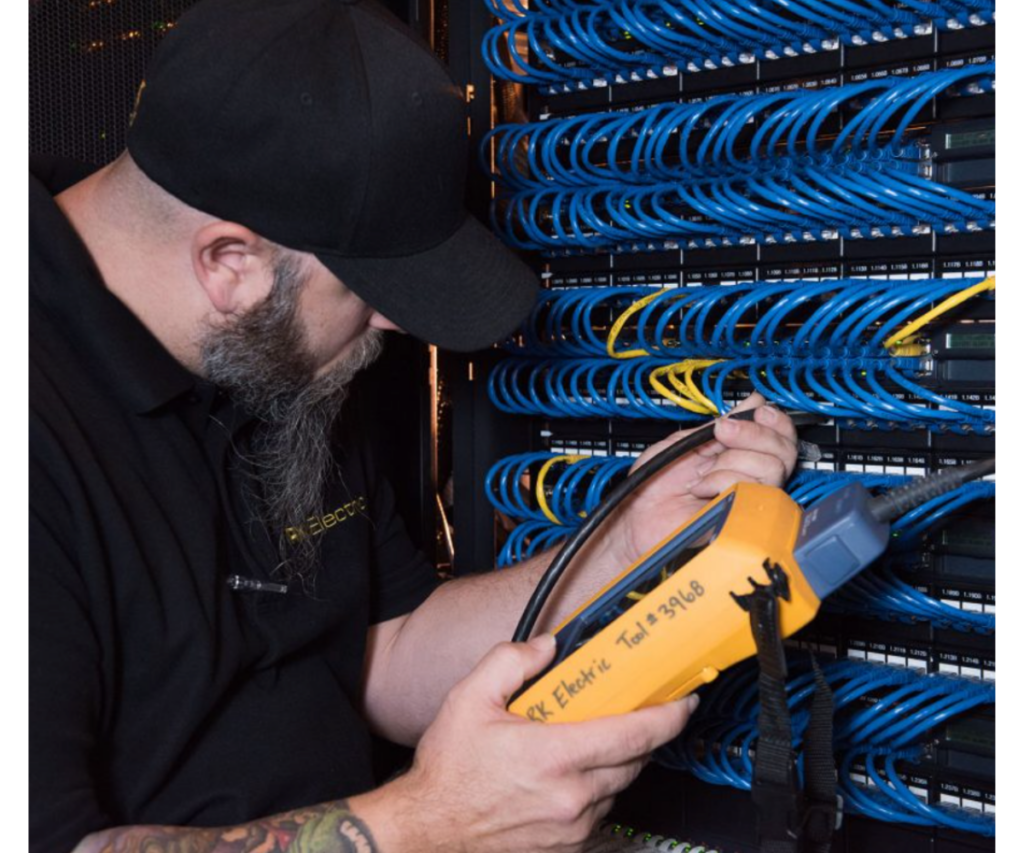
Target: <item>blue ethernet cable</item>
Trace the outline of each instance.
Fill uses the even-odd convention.
[[[903,586],[887,583],[875,572],[870,572],[847,589],[843,589],[834,600],[829,602],[829,609],[841,612],[853,612],[871,617],[903,622],[909,624],[922,620],[935,621],[943,614],[921,602],[927,599],[919,600]]]
[[[915,395],[935,404],[935,406],[954,410],[946,411],[937,408],[929,411],[928,417],[977,424],[983,427],[992,425],[995,421],[995,413],[989,410],[963,403],[959,401],[943,397],[920,385],[914,383],[902,373],[893,368],[889,363],[882,369],[887,377]]]
[[[643,210],[644,196],[608,196],[609,187],[602,187],[601,197],[605,202],[605,213],[624,228],[618,232],[608,231],[608,222],[593,212],[598,197],[586,198],[577,193],[570,195],[572,210],[568,219],[573,234],[582,231],[578,217],[588,217],[587,224],[606,240],[628,240],[632,237],[643,237],[643,229],[650,229],[650,235],[656,236],[668,221],[679,222],[672,214],[659,207],[660,200],[656,194],[651,207],[665,221],[661,224]],[[948,215],[964,206],[974,206],[970,215],[983,218],[994,214],[994,207],[990,203],[978,202],[968,195],[925,181],[917,176],[898,172],[882,173],[883,180],[900,188],[902,206],[920,216],[929,215],[934,218]],[[851,204],[863,212],[870,226],[888,228],[893,222],[908,227],[914,223],[909,218],[877,206],[883,197],[873,191],[871,184],[864,184],[864,177],[852,172],[844,178],[812,171],[810,175],[818,184],[845,200],[844,205],[849,212]],[[715,185],[711,188],[712,197],[699,188],[692,194],[679,194],[684,202],[707,215],[723,218],[726,223],[737,229],[740,223],[728,211],[734,207],[745,213],[751,213],[751,200],[736,196],[731,186]],[[792,205],[795,198],[787,194],[791,192],[774,178],[762,186],[754,183],[748,188],[755,193],[767,194],[777,203]],[[843,132],[852,135],[852,131],[867,126],[867,118],[877,122],[885,113],[874,103],[859,115]],[[641,130],[636,130],[636,117],[625,123],[619,118],[618,132],[656,135],[653,116],[646,116]],[[554,197],[555,237],[563,244],[573,236],[563,227],[560,207],[564,204],[563,197]],[[663,134],[659,141],[649,141],[636,145],[633,160],[634,166],[640,161],[640,149],[655,156],[662,151],[668,136]],[[801,110],[794,110],[785,122],[775,124],[773,142],[788,128],[794,131],[803,124],[792,117],[801,115]],[[716,139],[716,157],[720,157],[726,136],[716,134],[722,125],[716,125],[702,146],[703,156],[707,156],[710,139]],[[539,204],[552,197],[535,193],[531,199],[530,218],[536,218]],[[528,221],[520,222],[534,241],[545,241],[545,236]],[[984,80],[993,67],[989,66],[961,77]],[[826,203],[825,197],[814,195],[804,205],[820,205],[817,211],[821,215]],[[911,91],[904,83],[888,83],[893,102],[898,103],[893,91]],[[641,206],[642,220],[626,215],[626,210],[632,208],[634,200]],[[522,212],[522,199],[517,203],[513,200],[506,214],[507,219],[516,211]],[[950,81],[948,74],[942,77],[942,86],[933,82],[930,91],[940,89]],[[813,221],[791,222],[794,228],[815,226]],[[759,131],[763,135],[772,125],[772,116]],[[602,242],[600,238],[590,240],[592,249]],[[726,105],[735,112],[734,100],[727,100]],[[766,226],[768,215],[761,215],[760,222]],[[683,127],[682,136],[686,135],[689,125]],[[562,138],[549,133],[548,139]],[[815,100],[820,101],[822,94],[815,94]],[[801,176],[803,187],[810,186]],[[790,145],[794,144],[795,136],[791,135]],[[920,89],[921,83],[911,80]],[[786,115],[784,110],[774,116]],[[580,146],[575,146],[572,151],[577,152]],[[610,197],[614,204],[607,204]]]
[[[946,826],[955,829],[988,837],[995,836],[995,820],[987,815],[973,815],[967,810],[959,810],[959,815],[951,810],[922,803],[899,778],[894,762],[900,753],[892,752],[885,756],[886,780],[895,792],[900,802],[909,809],[917,812],[937,825]]]
[[[573,69],[556,59],[538,56],[545,70],[526,64],[525,58],[511,51],[506,63],[496,50],[495,28],[487,34],[484,44],[485,59],[497,75],[528,82],[573,82],[602,75],[616,79],[630,78],[637,68],[655,72],[665,61],[679,61],[684,71],[693,72],[719,65],[791,56],[823,49],[836,37],[850,47],[929,31],[932,26],[943,29],[992,23],[992,2],[968,2],[946,9],[934,4],[906,4],[906,10],[882,9],[874,2],[775,0],[789,15],[779,16],[748,0],[730,3],[725,0],[692,0],[601,3],[541,3],[528,10],[515,0],[511,10],[489,1],[488,6],[504,23],[518,27],[509,36],[525,27],[533,50],[537,51],[536,26],[543,28],[550,46],[585,66]],[[611,47],[616,28],[629,30],[634,40],[649,50],[638,57]],[[663,17],[671,20],[671,27],[658,24]]]
[[[897,689],[893,695],[899,696],[899,700],[881,712],[875,717],[858,724],[858,720],[866,716],[866,711],[855,714],[851,727],[841,726],[843,738],[837,737],[837,743],[851,746],[860,745],[879,746],[894,745],[893,740],[900,730],[905,730],[910,724],[906,720],[929,720],[934,712],[941,709],[949,700],[959,701],[953,691],[954,685],[964,690],[968,689],[968,684],[957,677],[954,682],[943,675],[930,678],[920,678],[911,684],[912,690]]]
[[[542,522],[533,520],[524,522],[512,530],[496,561],[496,568],[507,568],[529,558],[541,547],[550,547],[568,535],[570,529],[553,525],[547,521]]]
[[[534,461],[534,454],[520,454],[501,461],[489,471],[486,482],[489,496],[496,507],[510,517],[525,520],[543,520],[543,516],[532,508],[523,498],[519,484]],[[497,491],[493,488],[497,479]]]
[[[906,823],[911,825],[928,826],[934,825],[929,819],[902,810],[880,791],[869,789],[856,784],[851,778],[851,765],[858,756],[867,754],[867,750],[846,752],[839,766],[839,789],[844,801],[844,810],[854,814],[861,814],[874,819],[892,823]],[[902,754],[911,755],[909,750]]]
[[[934,499],[900,518],[893,526],[893,535],[899,539],[908,543],[913,543],[928,529],[935,526],[941,520],[965,505],[981,500],[993,499],[995,495],[995,483],[980,480],[942,496],[945,500]]]
[[[854,399],[859,401],[864,412],[877,413],[879,419],[893,423],[904,423],[911,424],[922,417],[921,408],[905,403],[885,390],[878,381],[877,361],[862,359],[843,359],[841,365],[841,373],[844,387],[850,391]],[[854,372],[858,371],[871,387],[871,391],[865,390],[858,382]]]
[[[967,710],[979,704],[984,691],[977,690],[965,679],[955,677],[957,684],[952,684],[954,676],[934,676],[929,688],[928,697],[930,703],[922,707],[910,708],[903,718],[889,720],[885,727],[875,732],[868,743],[872,745],[884,744],[896,747],[907,746],[914,737],[918,737],[948,717],[953,709]],[[948,685],[941,683],[948,680]]]

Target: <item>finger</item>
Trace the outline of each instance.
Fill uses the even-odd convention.
[[[764,406],[766,402],[765,398],[758,392],[753,392],[732,408],[731,412],[743,411],[752,409],[756,409]]]
[[[725,446],[716,440],[714,440],[702,445],[696,449],[695,453],[700,456],[707,458],[711,458],[715,457],[725,450]]]
[[[648,446],[638,458],[631,468],[631,472],[654,456],[681,440],[687,437],[693,433],[696,429],[688,429],[675,432],[660,441]]]
[[[729,414],[746,410],[753,409],[755,422],[772,429],[795,442],[797,438],[797,431],[790,416],[783,412],[774,405],[768,405],[762,395],[755,392],[734,407]]]
[[[593,797],[595,804],[612,797],[626,788],[634,782],[647,762],[638,759],[619,766],[600,767],[587,771],[587,776],[593,791]]]
[[[643,757],[679,734],[685,726],[698,701],[694,696],[685,700],[670,702],[620,715],[609,716],[583,722],[550,725],[549,729],[557,734],[559,746],[566,751],[568,763],[579,768],[612,767],[622,765]]]
[[[607,816],[614,806],[615,800],[615,796],[609,796],[596,803],[588,809],[585,818],[595,827]],[[601,853],[601,851],[609,851],[616,848],[614,848],[600,846],[596,849],[596,853]],[[589,846],[584,848],[585,852],[593,849]]]
[[[608,797],[586,807],[576,819],[568,823],[559,823],[554,830],[557,837],[553,845],[543,848],[560,853],[611,853],[612,848],[609,844],[609,839],[599,832],[599,824],[610,812],[614,805],[614,797]],[[613,843],[616,850],[623,849],[618,841]]]
[[[779,433],[795,443],[797,439],[797,433],[796,428],[791,418],[776,407],[766,405],[757,409],[755,413],[755,421]]]
[[[650,445],[638,459],[636,464],[639,464],[654,455],[680,440],[689,436],[704,426],[685,429],[680,429],[657,443]],[[765,408],[766,399],[759,392],[753,392],[732,408],[730,412],[735,412],[753,409]],[[702,455],[713,455],[721,450],[723,446],[717,442],[713,441],[699,447],[696,451]]]
[[[757,482],[752,478],[739,472],[730,470],[713,471],[691,487],[691,494],[695,497],[705,499],[713,499],[738,483]]]
[[[598,823],[604,818],[605,818],[614,806],[614,797],[610,797],[594,805],[593,813],[594,811],[594,824]]]
[[[789,476],[790,470],[786,461],[773,454],[764,453],[748,450],[726,450],[704,473],[704,477],[718,471],[733,471],[747,476],[750,480],[780,487]]]
[[[460,685],[462,694],[504,708],[513,694],[528,680],[541,673],[553,660],[555,652],[555,642],[552,634],[541,634],[526,643],[500,643],[490,650]]]
[[[647,447],[630,468],[630,473],[670,446],[691,435],[696,429],[678,431],[658,442]],[[673,468],[677,469],[690,465],[696,464],[698,456],[703,457],[713,457],[722,452],[725,448],[720,442],[713,440],[699,446],[689,453],[682,457],[681,461],[673,463]]]
[[[738,449],[754,451],[775,456],[782,460],[786,467],[787,472],[791,473],[795,466],[797,455],[796,441],[773,429],[754,422],[747,422],[730,419],[723,419],[717,422],[715,429],[716,438],[729,449]]]

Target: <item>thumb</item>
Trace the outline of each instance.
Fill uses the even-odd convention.
[[[554,659],[556,644],[552,634],[541,634],[524,643],[500,643],[489,651],[465,680],[463,686],[465,692],[487,703],[505,708],[512,695],[528,680],[541,673]]]
[[[730,413],[738,412],[751,409],[755,409],[766,404],[765,398],[759,392],[753,392],[730,410]]]

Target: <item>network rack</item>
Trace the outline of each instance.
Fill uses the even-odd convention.
[[[732,242],[705,247],[699,240],[632,238],[584,251],[547,247],[527,254],[548,291],[634,287],[638,291],[730,288],[745,282],[814,282],[831,280],[982,280],[995,275],[994,231],[941,227],[872,235],[826,235],[825,239]],[[560,64],[580,72],[566,78],[524,86],[519,120],[540,124],[612,112],[638,115],[660,104],[704,104],[717,96],[775,95],[987,66],[996,60],[991,19],[952,29],[939,26],[918,34],[839,44],[815,51],[689,68],[669,63],[646,71],[586,76],[586,64],[555,48],[535,63],[537,48],[549,44],[532,43],[523,61],[544,71]],[[821,659],[857,661],[982,685],[995,682],[994,633],[983,626],[995,623],[994,517],[990,495],[954,509],[911,550],[887,557],[894,577],[925,599],[942,606],[943,620],[859,614],[854,601],[828,608],[790,643],[795,656],[811,650]],[[497,557],[520,519],[492,507],[485,485],[493,464],[514,454],[632,460],[647,446],[687,423],[612,417],[573,418],[498,412],[488,398],[487,380],[510,352],[446,361],[453,407],[456,571],[479,571]],[[672,838],[689,838],[729,853],[755,853],[755,817],[748,791],[709,785],[691,775],[653,765],[623,794],[612,816],[621,822]],[[867,419],[855,427],[837,421],[801,433],[820,448],[819,458],[802,464],[823,475],[918,475],[994,454],[994,427],[958,432],[956,429],[896,429]],[[995,815],[994,705],[985,704],[936,728],[918,762],[899,766],[899,775],[916,797],[981,815]],[[968,192],[979,201],[994,202],[994,94],[947,92],[932,98],[913,123],[913,137],[928,164],[928,179]],[[958,404],[994,412],[995,299],[990,295],[961,306],[947,322],[928,327],[926,389]],[[908,826],[849,813],[832,848],[839,852],[877,849],[942,853],[994,850],[994,838],[949,827]],[[491,105],[508,97],[512,84],[469,62],[477,103],[470,103],[474,134],[479,141],[496,121]],[[835,113],[821,123],[834,136],[857,114],[858,103]],[[722,399],[728,406],[749,392],[751,383],[735,377],[724,384]],[[476,18],[470,29],[486,41],[496,20]],[[539,462],[522,471],[529,501],[539,473]],[[606,337],[615,311],[590,315]],[[627,34],[608,49],[643,53]],[[853,766],[851,776],[870,788],[870,775],[864,766]],[[572,4],[553,0],[540,5],[554,14]],[[508,120],[507,104],[494,106],[499,122]],[[500,171],[484,149],[482,161],[491,171]],[[482,214],[485,183],[476,177]],[[515,2],[498,10],[508,22]],[[544,486],[548,500],[558,467]]]

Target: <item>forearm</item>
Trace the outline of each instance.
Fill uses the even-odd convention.
[[[413,744],[435,715],[449,689],[466,674],[490,647],[502,640],[510,639],[524,606],[553,554],[548,553],[514,568],[462,579],[444,586],[398,626],[388,626],[371,649],[366,696],[368,716],[385,736]],[[738,482],[749,481],[781,485],[792,471],[796,461],[796,435],[791,421],[774,410],[762,407],[763,399],[753,395],[738,408],[759,408],[754,421],[720,420],[715,427],[715,440],[695,449],[651,479],[624,501],[577,555],[550,598],[536,629],[551,630],[577,605],[698,512],[712,498]],[[646,462],[682,436],[677,434],[647,449],[639,462]]]
[[[392,848],[379,847],[364,820],[355,813],[359,802],[379,792],[350,800],[341,800],[287,812],[271,817],[235,826],[214,828],[175,826],[128,826],[109,829],[87,836],[72,853],[315,853],[384,853]]]
[[[464,677],[494,644],[511,639],[526,602],[556,552],[554,548],[515,567],[461,578],[442,585],[428,600],[410,615],[379,658],[384,664],[369,668],[366,686],[367,713],[380,732],[393,740],[413,745],[434,716],[451,687]],[[590,554],[589,544],[573,562],[573,567],[557,585],[542,612],[535,633],[552,630],[584,600],[623,568],[618,560]]]

